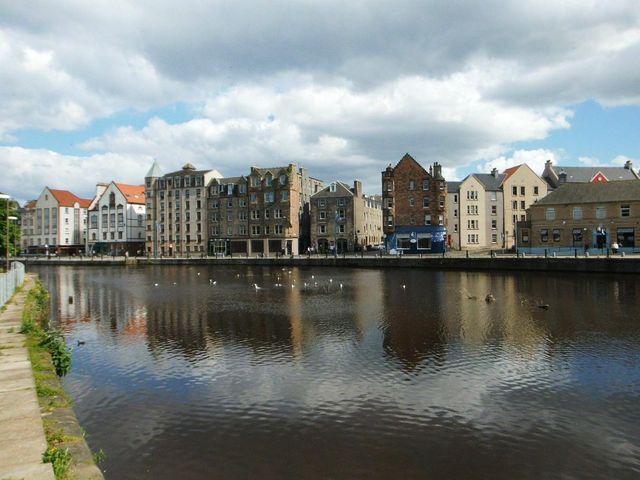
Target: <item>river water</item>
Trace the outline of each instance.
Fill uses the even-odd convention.
[[[640,279],[636,276],[562,274],[441,272],[412,269],[363,269],[161,266],[140,268],[34,267],[52,294],[54,322],[59,323],[73,352],[73,370],[64,381],[91,447],[107,454],[102,467],[107,479],[439,479],[640,478]],[[497,298],[492,304],[484,301],[488,292]]]

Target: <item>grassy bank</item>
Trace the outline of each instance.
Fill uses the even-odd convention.
[[[40,281],[36,281],[36,285],[27,293],[23,313],[21,332],[27,335],[27,345],[35,379],[37,396],[39,401],[48,448],[43,454],[43,461],[52,463],[56,479],[70,479],[77,478],[102,479],[102,475],[95,465],[90,451],[71,408],[71,402],[60,382],[60,378],[71,370],[71,351],[66,345],[60,331],[50,329],[49,318],[49,295]]]

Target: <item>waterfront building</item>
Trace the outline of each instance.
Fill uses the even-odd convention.
[[[382,238],[382,204],[380,196],[366,196],[362,190],[362,183],[356,179],[352,187],[336,180],[311,197],[311,248],[321,253],[328,252],[341,253],[362,251],[368,245],[380,243]]]
[[[447,242],[446,240],[447,249],[459,250],[460,248],[459,234],[460,210],[459,187],[461,182],[457,181],[449,181],[447,184],[447,195],[445,201],[446,220],[447,230]]]
[[[20,251],[27,253],[29,250],[30,242],[33,241],[33,237],[35,230],[36,200],[28,200],[22,208],[19,209],[20,217],[21,238],[20,243]]]
[[[452,194],[458,198],[458,217],[459,225],[455,233],[455,243],[459,249],[469,250],[480,249],[504,248],[504,201],[502,184],[507,174],[499,174],[495,167],[490,174],[472,174],[468,176],[459,183],[458,190]]]
[[[387,249],[408,253],[420,253],[443,252],[446,248],[445,206],[446,182],[441,172],[441,165],[435,162],[428,172],[407,152],[395,167],[389,166],[382,173],[383,229]]]
[[[145,246],[147,255],[186,256],[194,254],[205,254],[207,247],[206,222],[206,188],[212,178],[221,178],[220,173],[215,170],[198,170],[190,163],[185,164],[180,170],[164,174],[155,160],[145,178],[146,218],[146,233]]]
[[[515,248],[516,244],[517,230],[519,221],[525,221],[527,209],[533,204],[546,196],[548,192],[548,184],[539,176],[526,164],[522,164],[505,170],[504,177],[501,184],[503,196],[503,212],[504,224],[502,233],[503,237],[503,248],[507,249]]]
[[[21,234],[23,250],[28,253],[57,254],[79,254],[86,251],[86,241],[87,211],[92,203],[92,199],[83,199],[66,190],[52,189],[46,186],[37,200],[28,202],[25,208]]]
[[[631,251],[639,246],[636,237],[636,231],[640,222],[640,183],[636,179],[623,181],[586,183],[566,183],[529,207],[527,221],[519,223],[518,241],[519,251],[540,253],[546,250],[558,251],[567,250],[574,251],[589,248],[606,249],[616,242],[622,251]]]
[[[552,190],[566,183],[602,183],[611,181],[634,180],[640,179],[640,175],[633,168],[632,160],[627,160],[623,167],[601,166],[554,166],[551,160],[547,160],[542,176]]]
[[[88,241],[88,252],[95,254],[122,255],[138,255],[144,252],[145,210],[145,185],[131,185],[120,183],[112,182],[108,184],[98,184],[99,195],[89,210]]]
[[[309,176],[303,168],[297,168],[294,163],[286,166],[266,168],[251,167],[249,174],[245,176],[213,179],[208,183],[208,211],[207,209],[209,243],[208,252],[212,254],[297,254],[310,244],[309,225],[309,201],[312,195],[322,187],[322,182]]]

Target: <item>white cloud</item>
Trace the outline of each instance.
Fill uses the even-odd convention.
[[[562,152],[545,149],[536,149],[534,150],[516,150],[509,156],[500,156],[485,163],[481,166],[480,171],[488,173],[495,167],[501,172],[510,167],[526,163],[530,167],[540,176],[544,170],[546,161],[551,160],[556,166],[563,156]]]

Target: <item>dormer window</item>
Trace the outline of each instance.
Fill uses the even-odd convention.
[[[330,192],[336,192],[336,186],[335,182],[334,182],[330,184],[329,189]]]
[[[287,176],[285,174],[281,174],[279,178],[279,181],[280,185],[285,185],[287,181]]]

